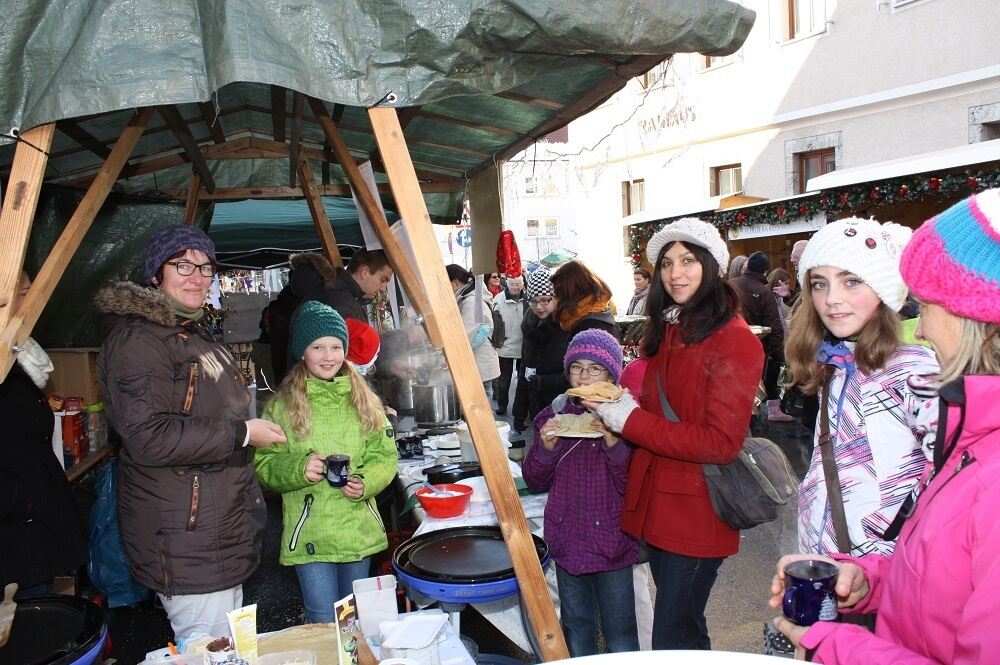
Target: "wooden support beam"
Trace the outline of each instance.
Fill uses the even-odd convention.
[[[296,186],[296,172],[298,171],[299,153],[302,129],[303,103],[304,99],[302,94],[298,92],[294,92],[292,105],[293,109],[292,116],[292,123],[291,138],[289,144],[289,165],[290,169],[289,180],[289,185],[292,187]]]
[[[97,139],[74,121],[69,119],[58,121],[57,127],[61,132],[81,146],[99,157],[103,160],[106,160],[111,150],[102,142]]]
[[[47,163],[55,129],[55,123],[49,123],[25,131],[16,147],[11,175],[8,181],[0,217],[0,331],[4,328],[13,316],[14,302],[19,283],[27,246]]]
[[[426,329],[431,343],[440,348],[441,339],[437,331],[437,326],[430,320],[433,316],[427,296],[406,254],[390,231],[387,221],[377,200],[368,187],[335,124],[322,101],[308,96],[307,100],[317,120],[320,124],[361,206],[372,224],[400,282],[412,304],[420,315],[424,317]]]
[[[270,85],[272,129],[273,139],[278,142],[284,143],[286,139],[285,127],[286,107],[286,92],[285,88],[275,85]]]
[[[509,129],[494,126],[436,113],[420,110],[419,117],[451,124],[467,127],[503,136],[515,137],[516,138],[525,136],[524,133]]]
[[[324,253],[334,267],[344,267],[344,263],[324,205],[318,190],[314,173],[305,156],[300,156],[296,163],[296,167],[302,187],[302,192],[310,211]]]
[[[202,118],[208,128],[213,140],[217,145],[226,142],[226,137],[222,126],[220,117],[221,113],[217,114],[212,103],[208,102],[200,102],[198,105]]]
[[[373,108],[368,111],[379,148],[386,166],[396,203],[406,224],[420,282],[426,290],[434,316],[429,325],[437,327],[443,342],[444,351],[486,480],[528,612],[537,635],[543,659],[547,661],[569,658],[568,652],[538,559],[530,531],[513,482],[496,426],[493,411],[487,399],[455,298],[444,270],[444,261],[431,228],[431,222],[421,195],[395,110],[390,108]]]
[[[198,144],[191,133],[189,127],[181,115],[176,106],[158,106],[157,110],[180,143],[185,154],[201,177],[204,186],[208,192],[214,191],[215,187],[214,179]]]
[[[194,224],[201,186],[201,177],[196,170],[192,174],[187,195],[183,220],[185,224]]]
[[[21,307],[14,314],[0,334],[0,376],[5,378],[15,360],[13,347],[22,345],[32,330],[62,275],[111,190],[120,172],[142,135],[154,111],[151,107],[139,109],[123,131],[97,176],[77,207],[46,259]]]
[[[557,111],[562,109],[564,105],[562,103],[512,92],[506,90],[495,95],[502,98],[520,102],[548,109]]]

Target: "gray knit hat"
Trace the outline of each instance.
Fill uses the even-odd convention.
[[[554,296],[554,291],[550,279],[551,274],[547,267],[541,266],[531,273],[528,277],[525,289],[528,299],[541,296]]]
[[[186,224],[179,224],[162,228],[153,234],[143,252],[140,264],[143,279],[146,284],[151,284],[153,278],[162,265],[172,256],[189,249],[201,251],[208,257],[212,264],[217,264],[214,244],[204,231],[195,226]]]
[[[307,347],[316,340],[329,335],[342,341],[344,349],[345,359],[349,349],[349,335],[346,323],[338,312],[326,304],[316,301],[307,301],[300,306],[293,321],[290,348],[293,357],[297,360],[302,358]]]
[[[660,252],[664,246],[672,242],[678,241],[703,247],[711,254],[719,266],[720,273],[725,271],[729,264],[729,250],[718,229],[712,225],[697,218],[683,218],[666,225],[649,240],[646,247],[648,260],[655,268]]]

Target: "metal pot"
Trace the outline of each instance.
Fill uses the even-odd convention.
[[[422,385],[414,383],[412,387],[414,411],[414,418],[419,426],[434,426],[455,423],[461,419],[461,409],[453,383],[437,383],[426,385]]]

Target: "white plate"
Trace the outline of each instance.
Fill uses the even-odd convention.
[[[560,430],[555,430],[555,436],[563,438],[580,438],[582,439],[597,438],[604,437],[602,433],[597,431],[591,432],[567,432]]]

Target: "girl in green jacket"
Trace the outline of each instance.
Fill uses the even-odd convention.
[[[344,319],[328,305],[312,301],[303,304],[292,326],[290,351],[298,360],[283,381],[273,401],[265,408],[265,417],[282,426],[289,444],[258,449],[255,458],[256,474],[265,488],[282,493],[283,529],[279,562],[296,568],[308,623],[333,622],[333,603],[352,592],[352,581],[369,576],[370,556],[387,548],[385,529],[373,500],[395,477],[397,454],[393,433],[380,400],[346,359],[349,337]],[[331,455],[350,456],[346,485],[336,478],[337,462],[327,465],[324,461]]]

